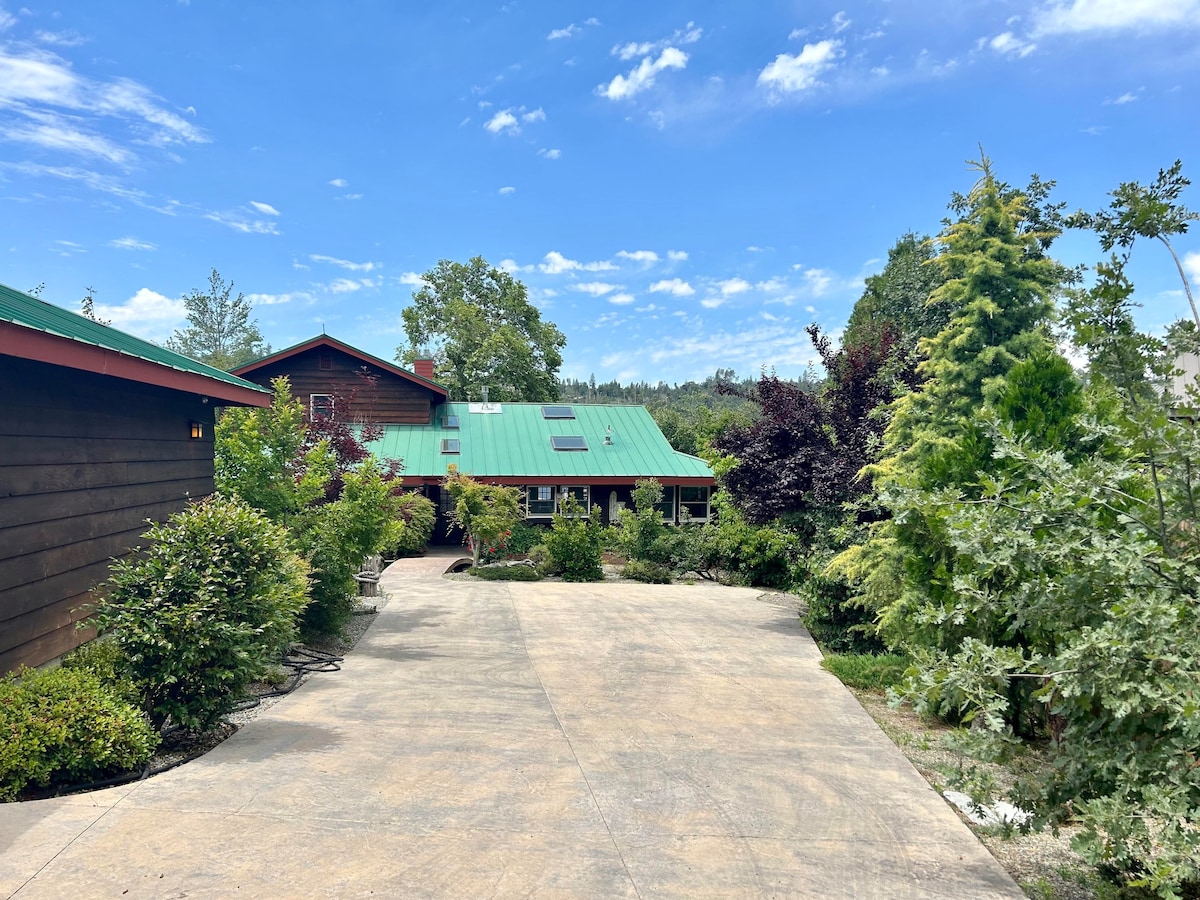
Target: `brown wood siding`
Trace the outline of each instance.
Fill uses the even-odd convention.
[[[213,409],[200,396],[0,355],[0,393],[6,400],[0,412],[0,671],[47,662],[89,638],[91,632],[75,627],[95,597],[93,589],[106,579],[112,559],[125,557],[141,544],[148,520],[163,521],[191,499],[213,492]],[[202,422],[205,436],[197,441],[190,438],[190,422]]]
[[[349,404],[348,417],[350,421],[383,424],[429,424],[434,403],[441,400],[432,390],[388,372],[366,365],[362,361],[334,348],[317,347],[280,360],[248,373],[242,377],[269,388],[272,379],[284,375],[289,377],[293,395],[308,406],[311,394],[333,394]],[[373,387],[359,374],[364,372],[378,377]],[[323,357],[329,368],[321,368]]]

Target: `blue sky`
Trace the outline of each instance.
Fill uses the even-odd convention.
[[[794,376],[814,357],[802,327],[812,320],[835,333],[891,245],[905,230],[936,233],[950,193],[973,184],[965,163],[983,146],[1003,179],[1023,184],[1032,172],[1058,182],[1056,196],[1074,208],[1099,209],[1119,181],[1146,180],[1181,156],[1185,173],[1200,178],[1196,95],[1200,70],[1200,0],[962,0],[715,3],[383,2],[159,2],[0,5],[0,281],[24,290],[44,282],[43,298],[75,310],[87,286],[95,288],[98,312],[125,330],[160,342],[183,323],[182,294],[205,285],[213,266],[251,299],[266,339],[279,349],[322,331],[389,360],[404,338],[399,317],[420,275],[440,260],[482,256],[524,281],[532,300],[567,336],[563,376],[678,381],[729,368],[752,377],[765,365]],[[1165,249],[1137,246],[1132,270],[1149,327],[1186,314],[1186,303]],[[1056,254],[1069,263],[1092,263],[1100,254],[1093,237],[1076,234],[1059,241]],[[1195,281],[1200,279],[1200,232],[1178,241]]]

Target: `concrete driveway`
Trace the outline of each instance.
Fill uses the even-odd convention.
[[[382,586],[392,597],[339,673],[319,674],[201,760],[139,784],[54,800],[0,806],[0,895],[19,898],[396,897],[873,897],[1019,898],[1020,890],[837,681],[818,667],[819,653],[790,611],[758,600],[756,591],[710,586],[506,584],[441,579],[430,573],[440,563],[418,562],[388,570]]]

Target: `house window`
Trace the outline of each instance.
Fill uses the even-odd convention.
[[[679,495],[680,514],[682,519],[685,510],[689,519],[693,521],[707,521],[709,517],[709,486],[679,486]]]
[[[315,419],[319,417],[332,418],[334,411],[334,399],[332,395],[328,394],[310,394],[310,419]]]
[[[663,497],[661,502],[655,504],[655,508],[658,509],[664,520],[670,522],[675,522],[675,494],[676,490],[675,486],[663,486]]]
[[[532,518],[542,517],[547,518],[553,515],[555,511],[555,500],[553,487],[540,485],[526,487],[526,495],[527,517]]]
[[[554,435],[550,437],[552,448],[556,451],[584,451],[588,450],[586,439],[582,436],[568,435]]]
[[[441,454],[456,454],[460,453],[461,440],[457,439],[443,439],[441,442]]]
[[[460,428],[460,419],[458,415],[454,414],[446,414],[442,419],[442,427],[446,429],[456,429]]]
[[[575,415],[573,407],[565,405],[546,405],[541,407],[542,415],[544,419],[574,419]]]
[[[571,497],[580,505],[581,509],[578,515],[586,517],[590,514],[590,490],[589,486],[564,486],[560,488],[559,499],[559,511],[562,512],[562,503],[567,497]]]

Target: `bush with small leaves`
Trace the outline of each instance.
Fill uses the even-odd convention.
[[[516,565],[510,566],[501,565],[497,566],[474,566],[466,570],[469,574],[480,579],[495,581],[519,581],[528,582],[541,580],[542,576],[534,566],[524,565]]]
[[[418,554],[426,549],[436,523],[436,506],[430,499],[414,492],[404,492],[399,496],[396,508],[396,513],[402,526],[399,539],[391,548],[397,557]]]
[[[605,529],[601,522],[600,507],[593,506],[589,515],[586,509],[573,498],[568,496],[562,501],[560,513],[554,514],[552,526],[546,540],[548,556],[545,566],[547,574],[561,575],[564,580],[578,582],[603,580],[602,557],[605,540]]]
[[[620,572],[623,577],[647,583],[658,584],[669,584],[672,580],[671,570],[666,566],[661,564],[644,560],[634,559],[627,562]]]
[[[46,670],[28,670],[0,677],[0,801],[14,801],[28,785],[72,784],[97,780],[143,766],[158,745],[158,735],[143,713],[133,704],[102,683],[97,675],[84,669],[59,668]]]
[[[298,617],[308,601],[307,565],[292,549],[286,531],[240,500],[214,496],[193,504],[143,535],[151,544],[142,554],[115,564],[108,592],[96,607],[94,622],[120,649],[120,670],[138,685],[153,723],[160,727],[168,720],[185,728],[208,729],[233,707],[249,683],[261,676],[266,665],[277,659],[296,635]]]

